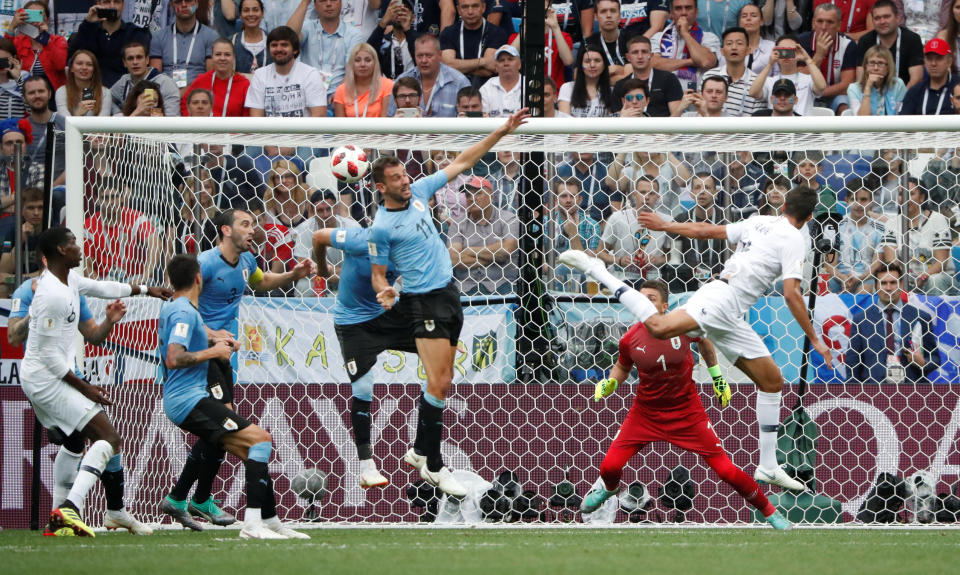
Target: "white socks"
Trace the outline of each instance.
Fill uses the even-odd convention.
[[[57,508],[61,506],[67,498],[78,474],[80,462],[82,458],[82,454],[74,453],[61,446],[55,458],[53,468],[54,487],[53,498],[53,507]]]
[[[756,400],[756,413],[759,426],[759,443],[760,453],[759,462],[761,468],[772,469],[778,467],[776,455],[781,399],[782,392],[770,393],[757,390]]]
[[[376,466],[373,459],[359,460],[360,466],[360,472],[369,471],[376,471]]]
[[[90,448],[82,459],[79,471],[67,497],[73,504],[78,506],[82,505],[87,494],[93,485],[97,481],[108,462],[114,456],[114,451],[109,442],[102,440],[97,440]]]
[[[263,520],[264,525],[265,525],[270,529],[275,531],[283,526],[282,525],[278,516],[274,516]]]
[[[588,273],[594,279],[602,284],[614,294],[640,322],[644,322],[650,317],[656,314],[657,310],[647,297],[635,290],[629,287],[622,281],[618,279],[607,270],[597,265],[595,269],[591,269]]]
[[[246,508],[245,511],[244,520],[245,524],[254,525],[252,524],[260,523],[263,521],[261,517],[261,508]]]

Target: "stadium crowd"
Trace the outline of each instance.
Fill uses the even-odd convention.
[[[43,223],[33,207],[50,177],[53,220],[63,216],[64,148],[60,137],[47,158],[46,124],[62,129],[65,116],[503,117],[523,106],[519,31],[522,27],[522,3],[505,0],[229,0],[97,1],[69,39],[51,33],[48,4],[31,0],[15,13],[0,43],[0,111],[4,115],[0,178],[0,233],[4,240],[0,287],[8,296],[14,283],[13,237],[21,231],[28,254]],[[952,114],[959,110],[960,2],[943,1],[939,33],[927,39],[912,31],[901,1],[879,0],[827,2],[718,0],[578,0],[559,4],[546,1],[546,117],[625,117]],[[662,277],[674,291],[691,291],[718,273],[731,250],[724,242],[677,239],[641,228],[636,213],[649,210],[680,221],[736,222],[756,213],[779,213],[787,190],[802,182],[819,191],[818,216],[835,218],[840,238],[818,272],[831,292],[874,292],[879,267],[900,260],[910,289],[927,294],[957,294],[960,156],[950,148],[923,154],[894,150],[783,153],[573,152],[548,159],[544,171],[549,187],[539,214],[544,224],[549,288],[562,291],[593,291],[582,275],[554,264],[556,254],[573,247],[602,258],[620,278],[633,282]],[[172,214],[163,212],[164,198],[140,198],[118,166],[136,165],[136,148],[91,138],[85,177],[88,201],[85,233],[100,254],[86,268],[97,277],[138,280],[153,276],[161,267],[153,254],[203,250],[215,244],[214,214],[228,207],[244,208],[256,216],[258,257],[263,270],[283,271],[311,253],[311,236],[318,228],[368,226],[376,206],[370,187],[337,183],[329,174],[328,151],[304,147],[178,146]],[[520,154],[498,151],[437,193],[433,208],[465,295],[504,294],[514,290],[518,272]],[[441,149],[428,153],[398,151],[413,178],[442,169],[455,154]],[[15,142],[24,143],[22,226],[12,222]],[[334,274],[325,281],[299,281],[298,293],[335,293],[340,252],[327,251]],[[35,273],[40,263],[28,256],[24,272]]]

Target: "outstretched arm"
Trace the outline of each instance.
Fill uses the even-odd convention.
[[[825,365],[832,369],[832,355],[830,350],[822,340],[815,332],[800,290],[800,280],[793,278],[789,278],[784,280],[783,288],[784,298],[791,313],[805,334],[809,339],[814,349],[823,356]]]
[[[664,231],[668,233],[694,239],[727,239],[726,225],[717,225],[704,222],[687,222],[683,223],[663,220],[660,216],[653,212],[643,212],[637,215],[640,224],[647,229],[655,231]]]
[[[303,259],[298,262],[294,268],[287,272],[281,273],[267,272],[263,273],[262,278],[255,284],[250,284],[254,289],[260,291],[267,291],[288,285],[314,273],[314,267],[313,262],[308,259]]]
[[[458,155],[448,167],[444,168],[448,181],[453,181],[458,175],[471,168],[505,136],[513,132],[516,128],[525,123],[530,116],[528,108],[523,108],[516,112],[500,127],[480,141]]]
[[[718,358],[715,347],[711,340],[704,337],[698,343],[698,350],[706,367],[711,367],[716,366],[718,362]]]
[[[317,269],[317,275],[326,278],[330,277],[330,270],[327,264],[326,249],[330,244],[330,238],[335,229],[331,228],[326,228],[315,231],[312,238],[314,259]]]

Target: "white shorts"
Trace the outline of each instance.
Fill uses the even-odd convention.
[[[753,359],[771,355],[761,338],[744,318],[744,312],[740,310],[735,291],[727,283],[720,281],[713,281],[704,285],[694,293],[680,309],[684,309],[698,324],[703,332],[730,361],[735,362],[738,358]]]
[[[67,436],[77,430],[82,430],[96,414],[102,411],[101,406],[82,394],[76,389],[62,380],[54,380],[41,383],[28,382],[21,379],[23,391],[31,403],[37,417],[43,426],[48,428],[55,427],[59,429]]]

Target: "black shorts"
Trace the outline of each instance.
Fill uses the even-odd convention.
[[[200,400],[178,427],[216,446],[221,446],[220,439],[224,434],[241,430],[251,425],[251,423],[220,402],[210,397],[206,397]]]
[[[208,361],[207,388],[210,397],[224,404],[233,404],[233,372],[230,362],[220,359],[212,359]]]
[[[417,294],[402,294],[399,306],[404,314],[409,318],[413,325],[413,334],[415,338],[434,339],[447,338],[453,346],[457,346],[464,319],[463,312],[460,300],[460,291],[454,279],[447,286],[429,292]]]
[[[363,376],[375,365],[378,355],[385,350],[393,350],[416,353],[417,349],[411,328],[410,319],[394,308],[376,317],[358,324],[334,325],[348,375],[352,383]]]

